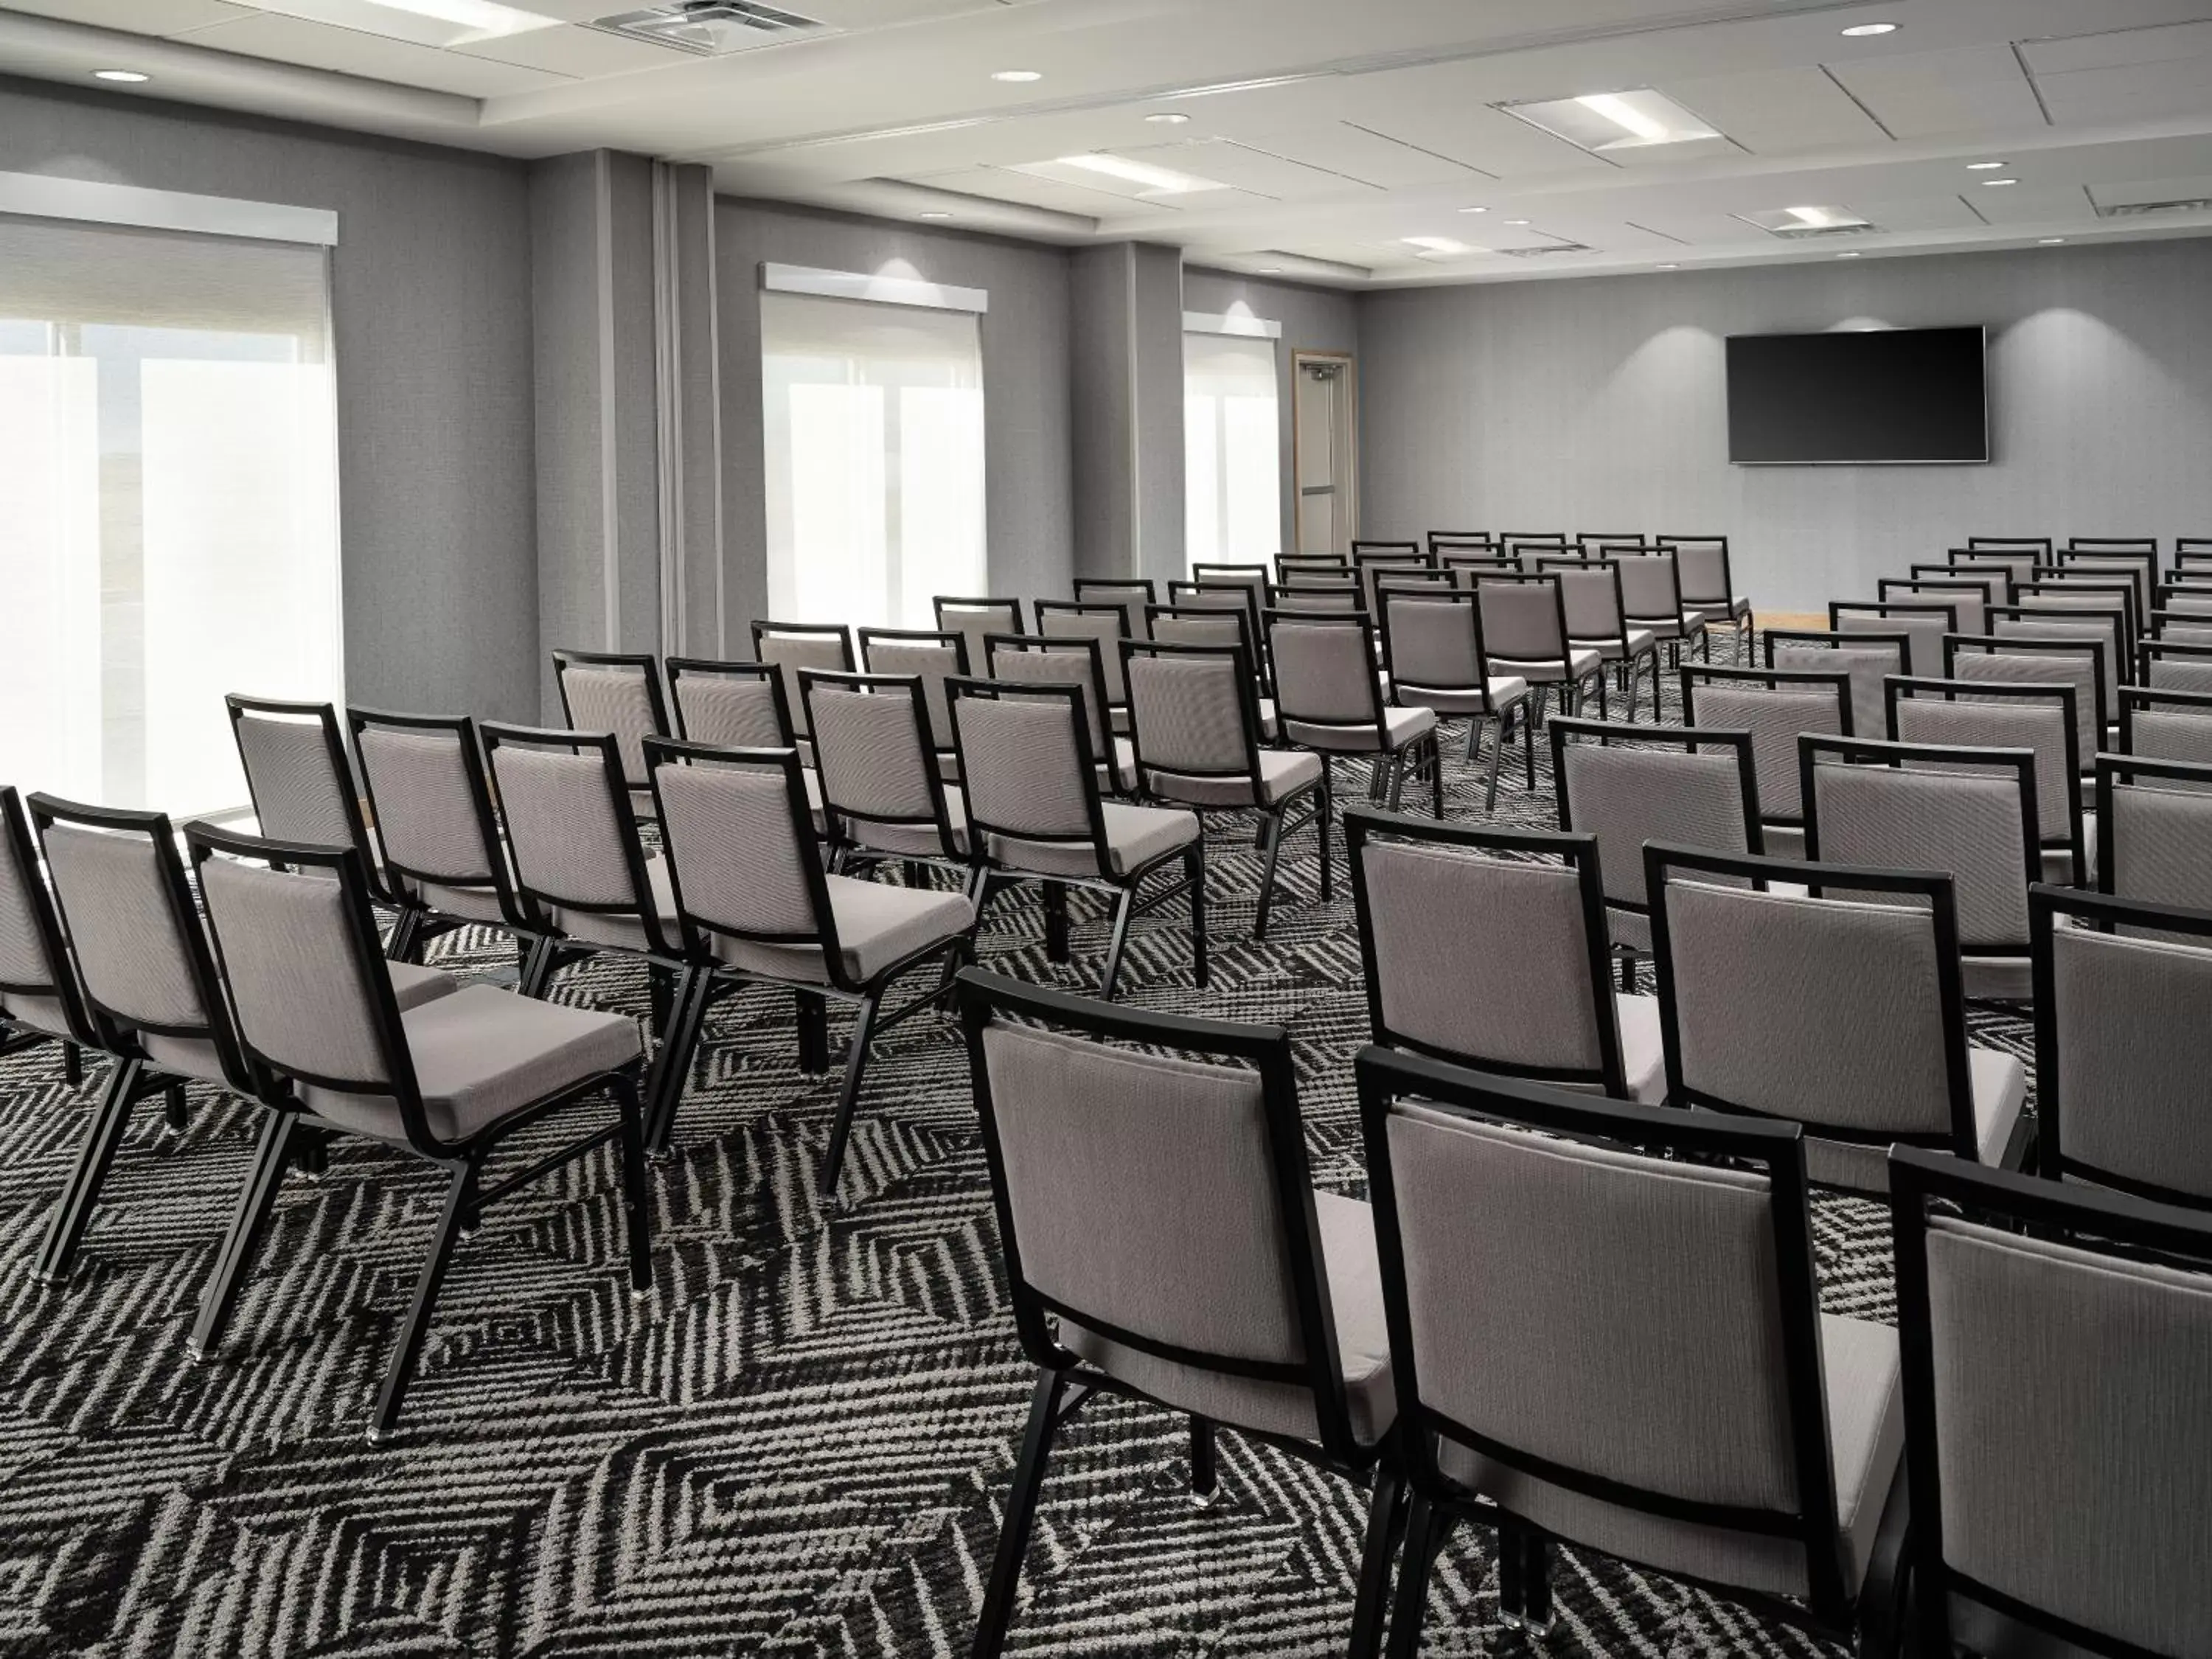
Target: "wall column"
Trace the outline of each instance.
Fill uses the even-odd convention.
[[[1180,250],[1135,242],[1079,250],[1070,257],[1073,330],[1072,355],[1075,574],[1092,577],[1149,576],[1162,583],[1185,574],[1182,263]]]

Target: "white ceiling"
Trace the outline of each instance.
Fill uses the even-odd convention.
[[[774,0],[830,27],[810,37],[710,59],[579,27],[645,0],[514,0],[557,25],[441,48],[313,17],[380,15],[360,0],[0,0],[0,70],[84,83],[94,68],[137,68],[155,78],[112,95],[176,97],[529,156],[605,145],[712,166],[721,190],[1071,242],[1136,238],[1182,245],[1197,262],[1368,288],[1942,251],[2212,233],[2212,211],[2102,217],[2100,208],[2212,195],[2212,0]],[[1723,136],[1680,144],[1589,152],[1504,111],[1501,105],[1648,88]],[[1808,241],[1777,237],[1738,216],[1807,204],[1848,210],[1874,230]],[[1084,154],[1138,166],[1137,179],[1064,163]],[[1218,186],[1162,195],[1146,168]],[[1451,238],[1471,251],[1423,256],[1406,237]],[[1880,38],[1845,38],[1844,27],[1877,20],[1903,26]],[[1007,68],[1038,71],[1026,84],[991,79]],[[1588,252],[1516,256],[1570,243]],[[389,0],[420,12],[437,0]]]

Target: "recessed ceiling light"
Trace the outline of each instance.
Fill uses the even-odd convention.
[[[1531,221],[1526,218],[1512,218],[1502,222],[1510,227],[1526,227],[1531,224]]]
[[[1148,114],[1144,118],[1148,123],[1167,125],[1180,125],[1188,123],[1190,118],[1186,113],[1164,112]]]
[[[1685,107],[1656,91],[1644,88],[1503,106],[1508,112],[1584,149],[1601,154],[1717,138],[1722,136]]]
[[[1894,22],[1869,22],[1846,27],[1839,32],[1846,38],[1864,38],[1885,35],[1897,32],[1902,26]]]
[[[1477,215],[1486,213],[1490,210],[1486,205],[1468,205],[1457,210],[1463,214]]]
[[[1260,267],[1258,274],[1273,275],[1281,274],[1281,267]]]
[[[925,210],[919,213],[917,216],[924,220],[948,220],[952,216],[949,211],[942,210]]]
[[[1042,78],[1042,72],[1028,70],[1005,70],[993,72],[990,78],[1000,82],[1025,83],[1037,82]]]
[[[2004,178],[1991,179],[1980,181],[1984,187],[2001,187],[2016,185],[2019,181],[2016,178],[2008,177]]]
[[[381,38],[441,49],[464,47],[563,26],[560,20],[493,0],[247,0],[257,9],[354,30]],[[722,20],[705,15],[718,9],[692,9],[657,5],[596,20],[612,32],[706,56],[732,49]]]
[[[1862,257],[1861,252],[1856,251],[1848,251],[1838,253],[1835,257],[1840,259],[1855,259]]]
[[[1056,164],[1102,174],[1145,187],[1149,194],[1176,195],[1224,188],[1218,182],[1101,152],[1092,152],[1060,157]]]
[[[2039,239],[2039,245],[2045,246],[2055,246],[2063,244],[2067,239],[2063,237],[2047,237]]]
[[[127,70],[110,69],[94,71],[94,77],[106,82],[122,83],[140,83],[149,82],[151,77],[145,73]]]
[[[1966,164],[1968,171],[1995,171],[2001,170],[2008,164],[2002,161],[1983,161]]]

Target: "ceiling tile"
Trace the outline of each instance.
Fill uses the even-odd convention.
[[[216,0],[8,0],[6,9],[69,21],[95,27],[152,35],[172,35],[188,30],[252,15],[248,9]]]
[[[1180,144],[1121,148],[1117,152],[1132,159],[1187,173],[1279,200],[1293,200],[1378,193],[1373,186],[1232,140],[1221,139]]]
[[[1855,198],[1850,204],[1856,211],[1881,230],[1916,234],[1947,230],[1966,230],[1979,227],[1984,222],[1958,193],[1946,193],[1886,198],[1872,196]],[[1986,191],[1988,195],[2004,195],[2008,191]]]
[[[592,78],[675,66],[690,61],[687,54],[640,40],[626,39],[606,32],[565,24],[450,47],[456,53],[568,77]]]
[[[2148,27],[2022,43],[2020,52],[2036,76],[2164,62],[2188,57],[2212,54],[2212,20],[2158,27]]]
[[[1085,215],[1104,221],[1139,219],[1170,208],[1164,204],[1141,202],[1132,198],[993,167],[987,167],[914,176],[905,182],[1008,202]]]
[[[276,14],[254,14],[194,33],[191,44],[465,96],[492,97],[562,84],[563,77]]]
[[[1690,109],[1743,148],[1760,155],[1781,155],[1830,146],[1886,143],[1884,131],[1830,76],[1816,66],[1666,82],[1658,89]]]
[[[2087,224],[2094,222],[2094,209],[2086,191],[2078,185],[2039,187],[2025,185],[2001,190],[1968,190],[1962,192],[1971,208],[1991,225]]]
[[[2212,175],[2194,175],[2131,181],[2116,184],[2099,183],[2089,187],[2096,204],[2106,207],[2187,199],[2212,199]]]
[[[1856,60],[1832,66],[1836,77],[1895,137],[1905,138],[2015,131],[2047,125],[2034,94],[2008,46],[1987,46]]]
[[[1382,136],[1437,154],[1495,178],[1516,178],[1612,168],[1609,163],[1581,149],[1500,111],[1483,106],[1456,103],[1449,99],[1415,101],[1363,114],[1360,124]]]
[[[1680,210],[1655,204],[1632,212],[1633,222],[1656,235],[1692,246],[1719,246],[1765,239],[1764,234],[1729,214],[1718,211]]]
[[[1464,165],[1345,122],[1321,122],[1300,130],[1279,128],[1237,136],[1237,143],[1384,191],[1480,181],[1483,176]]]
[[[2168,62],[2089,69],[2037,76],[2036,82],[2055,125],[2091,125],[2201,115],[2212,101],[2212,55],[2195,55]]]

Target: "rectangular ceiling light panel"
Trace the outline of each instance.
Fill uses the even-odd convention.
[[[1151,203],[1231,188],[1221,181],[1103,151],[1095,151],[1067,155],[1050,161],[1018,164],[1011,170],[1051,181],[1076,185]]]
[[[698,55],[718,56],[778,44],[785,40],[838,32],[819,20],[751,0],[666,0],[662,3],[592,20],[586,27]]]
[[[1774,235],[1790,238],[1861,233],[1873,228],[1869,221],[1844,206],[1832,205],[1802,205],[1743,212],[1735,216]]]
[[[1686,108],[1652,89],[1640,88],[1501,106],[1505,112],[1584,149],[1600,155],[1721,138],[1723,135]]]
[[[256,9],[426,46],[447,48],[493,40],[558,26],[561,20],[487,0],[239,0]]]

